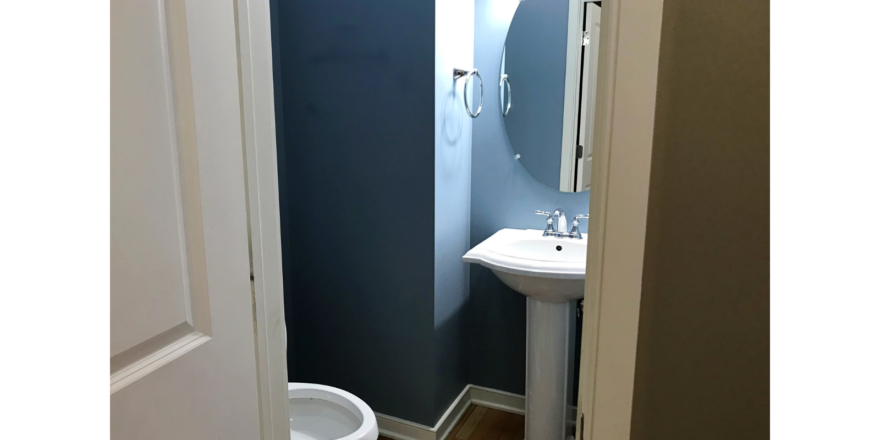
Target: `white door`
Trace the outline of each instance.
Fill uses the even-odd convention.
[[[234,7],[234,0],[112,0],[111,9],[111,436],[115,440],[230,439],[259,439],[260,433],[253,314],[251,294]]]
[[[582,76],[583,88],[580,116],[580,129],[579,138],[583,147],[582,156],[577,162],[577,191],[586,191],[590,189],[593,151],[592,144],[595,119],[595,111],[598,69],[598,61],[601,15],[601,8],[593,3],[585,3],[586,11],[585,34],[584,38],[585,46]]]

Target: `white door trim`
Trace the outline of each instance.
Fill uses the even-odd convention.
[[[589,237],[578,411],[577,438],[587,440],[629,440],[634,377],[651,159],[663,0],[604,0],[602,10],[603,29],[600,44],[595,131],[593,135],[594,154],[590,208]]]
[[[269,0],[238,0],[236,15],[239,57],[243,144],[245,156],[251,262],[256,354],[259,387],[261,434],[263,440],[289,440],[286,347],[286,329],[284,312],[281,246],[276,148],[270,12]]]

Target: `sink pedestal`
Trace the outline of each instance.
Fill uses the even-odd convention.
[[[568,434],[566,418],[569,403],[572,399],[574,374],[573,367],[573,301],[584,296],[586,273],[587,235],[580,239],[543,236],[543,230],[530,230],[502,229],[463,255],[463,262],[479,264],[490,269],[504,284],[527,297],[527,335],[525,440],[565,440]]]
[[[527,301],[527,324],[525,440],[564,440],[566,436],[566,411],[570,397],[572,372],[569,367],[570,353],[570,331],[572,323],[572,301],[558,303],[542,302],[528,296]]]

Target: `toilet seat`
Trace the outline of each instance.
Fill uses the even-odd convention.
[[[324,385],[305,383],[289,383],[288,388],[290,431],[291,440],[376,440],[378,436],[378,427],[374,413],[366,403],[352,394],[340,389]]]

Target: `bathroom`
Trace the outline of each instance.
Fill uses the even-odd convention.
[[[433,428],[468,384],[485,388],[514,399],[522,413],[526,388],[526,297],[506,286],[486,267],[461,261],[464,254],[503,228],[544,230],[546,218],[534,212],[563,210],[570,224],[577,214],[589,214],[590,191],[559,191],[560,144],[564,133],[563,117],[569,2],[564,0],[496,0],[345,2],[293,2],[273,1],[273,54],[285,302],[288,342],[287,360],[289,381],[324,384],[344,389],[363,399],[378,415]],[[511,23],[521,22],[512,48],[520,65],[507,61],[513,103],[505,118],[500,100],[509,105],[506,89],[498,88],[502,55]],[[535,178],[527,167],[537,156],[555,160],[555,176]],[[569,301],[569,372],[575,371],[576,300]],[[546,152],[531,155],[529,132],[545,135]],[[518,151],[507,138],[513,124],[522,127],[537,119],[528,131],[515,133]],[[470,107],[479,106],[482,80],[482,110],[474,119],[464,106],[465,81]],[[481,78],[453,78],[453,69],[478,69]],[[545,65],[543,77],[527,66],[537,54],[544,56],[533,65]],[[575,405],[573,380],[569,380],[568,405]],[[589,221],[583,218],[579,227],[585,237]],[[529,36],[544,48],[527,47]],[[531,171],[547,173],[534,163]],[[560,243],[579,239],[557,238]]]
[[[724,259],[692,258],[705,239],[738,235],[742,223],[723,231],[693,214],[695,207],[714,213],[719,199],[733,207],[740,200],[723,196],[754,180],[738,179],[723,187],[699,182],[706,176],[687,167],[700,161],[721,169],[717,156],[696,148],[676,157],[667,151],[706,142],[673,142],[676,135],[696,133],[729,150],[762,147],[761,131],[736,130],[736,136],[701,130],[724,118],[695,106],[671,109],[670,98],[690,98],[723,114],[719,90],[740,90],[762,104],[761,86],[722,78],[726,88],[687,79],[694,62],[671,49],[673,43],[701,61],[717,50],[760,56],[760,50],[738,51],[695,12],[747,6],[685,4],[686,0],[380,0],[329,2],[289,0],[161,0],[157,3],[116,1],[112,12],[111,285],[110,392],[112,436],[119,439],[410,440],[551,440],[624,439],[648,419],[657,430],[666,426],[662,414],[678,391],[706,392],[692,376],[712,382],[713,369],[691,369],[713,359],[718,369],[760,376],[747,366],[763,364],[762,352],[727,351],[713,340],[714,355],[672,332],[680,322],[690,334],[702,334],[704,316],[764,311],[759,300],[744,307],[695,307],[689,316],[654,292],[698,303],[706,284],[729,286],[728,297],[740,300],[738,284],[764,276],[739,277]],[[692,206],[701,194],[669,201],[663,187],[686,179],[722,195]],[[660,251],[657,233],[672,225],[687,225],[671,243],[696,243],[688,250]],[[657,372],[656,361],[679,362],[650,386],[668,385],[667,395],[645,392],[645,376]],[[753,255],[727,243],[713,248],[748,272]],[[763,48],[762,34],[741,32],[737,40]],[[694,286],[688,292],[662,280],[667,272]],[[696,29],[719,40],[708,48],[697,45]],[[763,64],[731,60],[724,72]],[[762,327],[742,338],[763,344]],[[679,272],[658,266],[677,257]],[[664,203],[681,202],[685,209],[661,209]],[[736,213],[758,211],[749,200]],[[750,425],[731,424],[760,431],[763,418]],[[671,88],[677,78],[694,86]],[[691,214],[673,221],[660,215]]]

